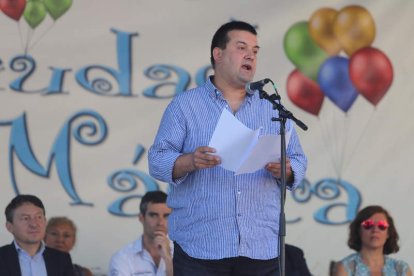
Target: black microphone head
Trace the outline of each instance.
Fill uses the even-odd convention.
[[[256,90],[261,90],[269,81],[270,83],[270,79],[267,78],[262,80],[254,82],[248,82],[245,87],[246,92],[249,94],[254,94]]]
[[[245,88],[247,94],[253,95],[255,92],[255,90],[252,90],[251,87],[251,82],[247,82],[249,83],[246,83]]]

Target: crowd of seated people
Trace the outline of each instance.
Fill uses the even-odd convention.
[[[17,195],[7,206],[5,211],[6,219],[6,228],[12,234],[14,239],[11,244],[0,247],[0,275],[64,275],[89,276],[93,275],[90,269],[73,263],[70,254],[76,242],[77,228],[73,221],[66,217],[52,217],[47,222],[45,209],[41,200],[33,195]],[[348,246],[356,252],[333,264],[330,274],[336,276],[345,276],[358,275],[365,276],[380,275],[413,276],[409,266],[405,261],[389,257],[390,254],[398,252],[399,248],[398,242],[399,236],[393,220],[387,210],[380,206],[372,205],[360,210],[349,226]],[[143,233],[138,239],[123,247],[112,256],[109,265],[109,275],[113,276],[128,275],[165,275],[170,276],[174,274],[173,267],[174,245],[167,235],[168,231],[167,218],[172,211],[166,204],[167,195],[161,191],[147,192],[142,198],[138,218],[143,227]],[[307,265],[302,249],[286,243],[285,250],[285,275],[294,276],[305,276],[312,275]]]

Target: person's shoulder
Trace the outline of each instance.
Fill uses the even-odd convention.
[[[357,265],[357,264],[362,262],[361,257],[360,259],[359,253],[356,252],[348,255],[339,261],[337,262],[343,265],[344,267],[348,267],[352,266],[353,267]]]
[[[285,250],[293,251],[297,251],[302,252],[304,251],[300,248],[296,246],[289,244],[285,244]]]
[[[47,246],[45,246],[45,253],[43,254],[56,255],[54,256],[66,257],[70,257],[70,254],[66,252],[61,251]]]
[[[207,95],[209,90],[206,85],[202,85],[194,88],[189,89],[178,94],[173,98],[173,101],[181,102],[184,101],[189,101],[194,99],[195,98],[199,98],[200,96]]]
[[[287,255],[303,255],[304,253],[302,249],[296,246],[289,244],[285,244],[285,251]]]
[[[7,244],[0,247],[0,254],[5,254],[9,252],[13,249],[15,249],[13,243],[9,244]]]
[[[350,254],[345,257],[340,261],[343,262],[354,260],[358,258],[359,254],[357,253],[354,253]]]
[[[393,258],[386,256],[386,260],[387,259],[393,264],[391,265],[399,268],[403,270],[406,270],[409,266],[407,262],[403,260],[399,259]]]
[[[73,264],[74,272],[75,270],[75,275],[93,276],[91,275],[93,275],[92,271],[90,269],[77,264]]]
[[[138,251],[141,243],[141,239],[138,239],[125,245],[119,249],[112,255],[111,260],[122,258],[133,255]]]

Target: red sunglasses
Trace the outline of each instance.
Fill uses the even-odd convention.
[[[367,219],[362,222],[361,225],[364,229],[369,230],[373,228],[375,226],[382,231],[386,231],[384,230],[388,229],[389,225],[387,221],[377,221],[376,223],[371,219]]]

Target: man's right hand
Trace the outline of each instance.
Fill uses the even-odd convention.
[[[213,148],[206,146],[201,146],[203,147],[198,147],[194,153],[193,151],[192,157],[192,161],[194,169],[194,170],[208,168],[214,167],[220,164],[221,160],[220,160],[219,156],[212,154],[216,152],[217,151]]]
[[[213,148],[207,146],[203,146],[198,148],[192,153],[184,154],[178,157],[174,165],[173,174],[173,179],[176,179],[185,176],[186,174],[196,170],[214,167],[220,164],[221,160],[219,156],[212,154],[217,151]]]

